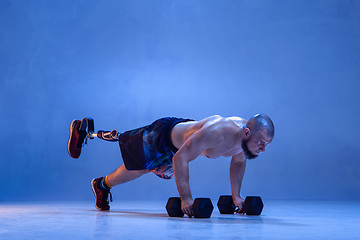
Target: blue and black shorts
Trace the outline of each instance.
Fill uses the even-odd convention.
[[[162,178],[169,179],[173,176],[172,158],[178,150],[173,144],[171,140],[171,131],[174,126],[180,122],[193,121],[195,120],[171,117],[166,117],[158,120],[149,125],[122,133],[119,137],[119,143],[123,160],[127,170],[139,170],[148,169],[157,175]]]

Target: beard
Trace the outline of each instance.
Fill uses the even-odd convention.
[[[252,154],[249,149],[247,145],[248,142],[250,138],[246,140],[243,140],[242,143],[242,148],[244,151],[245,155],[247,159],[256,159],[254,158],[258,157],[258,155]]]

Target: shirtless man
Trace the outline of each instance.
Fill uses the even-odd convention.
[[[96,198],[95,205],[98,210],[110,210],[108,199],[109,194],[112,202],[110,190],[113,186],[124,183],[139,177],[151,171],[160,177],[168,179],[174,175],[179,194],[182,202],[182,211],[189,217],[193,216],[192,208],[193,200],[189,183],[189,162],[194,160],[201,155],[211,158],[226,157],[232,157],[230,165],[230,179],[233,202],[241,212],[244,199],[240,197],[240,191],[246,165],[246,160],[256,158],[272,142],[274,135],[274,126],[272,121],[267,115],[258,114],[248,120],[238,117],[223,117],[216,115],[197,121],[189,119],[175,118],[162,118],[147,126],[119,134],[116,130],[111,132],[107,131],[100,131],[93,133],[86,131],[94,122],[87,123],[86,119],[72,121],[70,128],[70,137],[68,143],[68,153],[74,158],[79,158],[85,137],[95,136],[104,140],[119,142],[124,164],[106,177],[96,178],[91,181],[91,185]]]

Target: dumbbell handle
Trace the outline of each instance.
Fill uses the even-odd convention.
[[[213,210],[213,206],[211,202],[210,198],[196,198],[194,201],[192,208],[193,212],[195,218],[208,218],[210,217]],[[172,197],[171,199],[170,197],[166,206],[166,209],[170,217],[182,217],[184,214],[182,210],[181,209],[181,199],[178,197]]]
[[[245,213],[248,215],[260,215],[263,207],[262,199],[258,196],[247,196],[245,200],[242,205],[242,209],[239,213]],[[234,212],[238,212],[239,208],[233,203],[232,196],[230,195],[224,195],[219,197],[218,206],[221,213],[226,214],[233,214]]]

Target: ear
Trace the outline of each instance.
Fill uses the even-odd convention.
[[[243,133],[244,133],[244,137],[247,138],[250,136],[250,132],[251,132],[249,128],[244,128]]]

